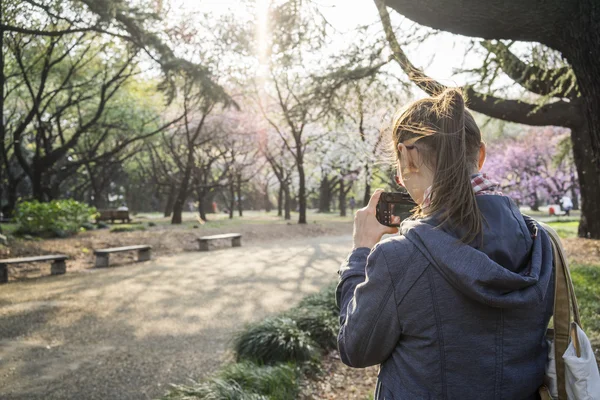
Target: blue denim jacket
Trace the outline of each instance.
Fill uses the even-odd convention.
[[[422,399],[536,399],[538,387],[542,384],[547,356],[546,329],[553,310],[553,287],[552,248],[547,234],[529,218],[523,216],[508,197],[483,195],[476,198],[485,219],[483,245],[479,247],[460,243],[461,233],[447,228],[436,228],[435,219],[403,222],[400,235],[384,240],[371,250],[364,248],[355,249],[340,269],[340,281],[336,291],[341,323],[338,345],[342,361],[349,366],[360,368],[380,364],[375,400]]]

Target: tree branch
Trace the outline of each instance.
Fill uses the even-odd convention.
[[[570,102],[560,101],[540,106],[517,100],[509,100],[478,93],[471,87],[464,87],[464,92],[467,98],[467,103],[470,109],[487,115],[491,117],[513,122],[537,126],[553,125],[570,127],[579,125],[582,121],[581,111],[575,101]],[[377,5],[386,36],[395,59],[403,70],[416,85],[430,95],[436,95],[447,87],[427,76],[422,70],[417,69],[410,61],[400,46],[394,33],[386,6],[381,0],[374,0]]]
[[[462,35],[487,39],[507,39],[538,42],[554,48],[559,47],[560,35],[569,32],[565,27],[571,16],[577,13],[578,1],[548,0],[544,1],[534,0],[504,1],[478,0],[381,0],[401,14],[422,25]]]
[[[577,98],[579,94],[575,76],[571,68],[566,66],[554,69],[545,69],[533,64],[528,64],[524,62],[511,51],[507,45],[499,41],[482,41],[482,46],[495,55],[497,63],[501,68],[509,77],[529,91],[543,96],[566,97],[573,99]]]

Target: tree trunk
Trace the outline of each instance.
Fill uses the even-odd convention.
[[[40,170],[34,161],[32,174],[31,178],[32,192],[32,197],[36,200],[40,202],[44,202],[45,198],[43,186],[42,181],[42,174]]]
[[[578,210],[580,209],[579,202],[578,194],[576,189],[576,185],[573,185],[571,189],[571,194],[573,205],[573,210]]]
[[[581,92],[581,108],[586,120],[584,126],[571,128],[571,134],[575,162],[577,169],[581,193],[581,218],[578,233],[580,237],[600,239],[600,89],[600,65],[597,60],[600,53],[600,8],[595,0],[581,0],[579,4],[579,14],[570,18],[570,25],[568,30],[563,32],[562,53],[570,63],[576,76],[578,85]]]
[[[331,212],[330,206],[331,200],[331,187],[328,175],[324,175],[321,181],[320,187],[319,206],[319,212]]]
[[[340,177],[339,196],[339,205],[340,215],[341,217],[345,217],[347,212],[346,209],[346,194],[347,194],[343,177],[341,179]]]
[[[306,214],[307,208],[306,195],[306,190],[305,173],[303,165],[303,161],[304,160],[300,159],[297,166],[299,175],[299,180],[298,203],[299,215],[298,224],[306,224],[307,222]]]
[[[229,219],[233,219],[233,217],[235,206],[235,189],[233,177],[230,178],[229,187],[230,200],[229,205]]]
[[[200,218],[204,221],[208,221],[207,220],[205,209],[205,203],[204,201],[205,197],[206,196],[202,195],[198,197],[198,201],[199,205],[198,206],[198,210]]]
[[[268,214],[271,211],[272,207],[272,206],[269,195],[269,183],[267,182],[264,189],[265,193],[264,201],[265,203],[265,210]]]
[[[175,189],[174,185],[169,186],[169,190],[165,206],[164,213],[164,217],[170,217],[172,213],[174,205],[175,195]]]
[[[279,190],[278,193],[278,197],[277,202],[278,212],[277,216],[280,217],[283,215],[283,198],[284,194],[283,183],[280,182]]]
[[[600,174],[594,161],[591,156],[591,138],[586,129],[580,128],[571,128],[571,136],[573,147],[574,157],[580,184],[581,198],[581,217],[578,231],[578,235],[581,237],[600,239]]]
[[[371,196],[371,181],[370,168],[368,163],[366,163],[365,166],[365,190],[363,198],[363,206],[365,207],[367,206]]]
[[[285,211],[284,212],[285,214],[284,219],[287,220],[291,220],[291,200],[290,193],[289,184],[285,184],[283,189],[284,193],[284,207]]]
[[[236,178],[236,186],[237,198],[238,212],[240,217],[244,216],[243,215],[242,193],[241,186],[242,186],[241,181],[241,176],[239,173]]]
[[[539,211],[539,200],[537,194],[537,192],[533,192],[532,195],[533,201],[530,205],[531,210],[534,211]]]
[[[188,192],[189,183],[191,174],[191,167],[193,164],[193,155],[192,157],[188,157],[188,161],[186,169],[182,178],[181,185],[176,199],[174,203],[172,221],[171,219],[171,224],[182,224],[182,214],[185,202],[187,198]]]

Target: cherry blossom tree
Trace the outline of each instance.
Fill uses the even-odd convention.
[[[517,203],[530,206],[535,210],[546,200],[557,204],[566,193],[576,201],[579,195],[579,185],[576,171],[571,153],[561,157],[561,145],[569,136],[567,129],[554,127],[548,127],[541,129],[532,129],[526,134],[517,138],[510,138],[499,141],[488,146],[488,156],[483,170],[500,182],[503,191],[514,199]]]

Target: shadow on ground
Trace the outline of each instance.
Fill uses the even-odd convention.
[[[24,281],[0,286],[0,399],[139,399],[156,398],[167,391],[169,383],[185,383],[189,378],[197,379],[213,371],[230,356],[228,350],[232,335],[246,323],[259,320],[266,316],[292,307],[305,295],[313,292],[335,280],[338,266],[349,250],[351,241],[349,236],[314,238],[237,248],[228,248],[206,253],[187,253],[144,263]]]

